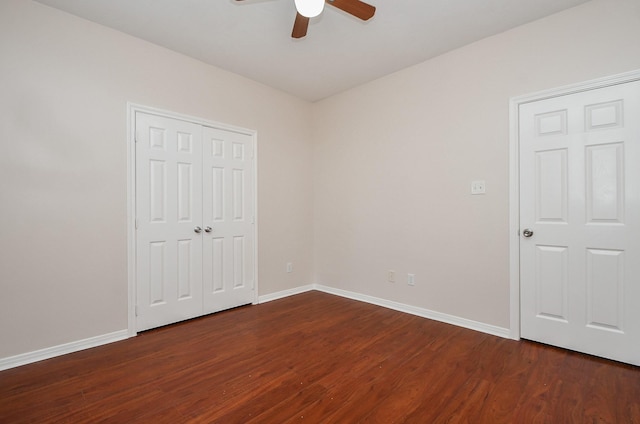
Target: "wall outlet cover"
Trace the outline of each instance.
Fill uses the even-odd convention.
[[[477,181],[472,181],[471,186],[471,194],[474,195],[485,194],[486,192],[486,185],[484,180],[475,180]]]

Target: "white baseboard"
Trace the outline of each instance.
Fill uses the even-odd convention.
[[[343,297],[368,303],[430,319],[485,333],[504,338],[510,338],[510,329],[499,327],[467,319],[401,303],[357,293],[316,284],[312,286],[316,290]]]
[[[106,344],[127,339],[129,336],[127,329],[89,338],[39,350],[5,358],[0,358],[0,371],[63,355]]]
[[[268,302],[294,295],[310,291],[315,289],[315,285],[307,285],[294,288],[265,295],[259,296],[258,301],[259,304]]]
[[[259,303],[263,303],[314,290],[336,295],[354,300],[360,301],[433,320],[446,323],[492,335],[504,338],[511,338],[511,333],[509,329],[491,325],[427,309],[404,304],[380,298],[317,284],[312,284],[265,295],[259,297]]]
[[[395,310],[481,332],[504,338],[510,338],[510,329],[499,327],[426,309],[358,293],[316,284],[310,284],[257,297],[260,304],[314,290],[336,295],[354,300],[360,301]],[[0,371],[74,352],[126,339],[130,337],[128,330],[121,330],[115,332],[69,343],[5,358],[0,358]]]

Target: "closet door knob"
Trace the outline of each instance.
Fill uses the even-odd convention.
[[[205,228],[205,232],[210,233],[213,231],[212,227],[208,226]]]
[[[202,228],[198,226],[197,225],[194,229],[195,233],[199,233],[198,234],[202,232]]]

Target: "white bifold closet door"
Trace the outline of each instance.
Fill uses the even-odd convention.
[[[136,113],[136,318],[138,331],[144,330],[250,303],[254,300],[254,222],[255,218],[254,191],[253,139],[250,135],[205,126],[181,120],[145,113]]]
[[[637,81],[528,103],[520,107],[520,129],[521,319],[521,333],[524,338],[625,362],[640,365],[640,81]]]

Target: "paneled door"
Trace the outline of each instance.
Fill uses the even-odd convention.
[[[249,135],[203,126],[203,160],[204,178],[203,186],[204,214],[203,219],[206,233],[203,239],[204,264],[204,312],[208,313],[230,308],[252,302],[253,297],[254,277],[254,200],[253,183],[254,179],[252,161],[254,155],[252,139]]]
[[[253,138],[249,135],[208,127],[178,119],[138,112],[135,116],[136,153],[136,319],[138,332],[252,302],[254,293],[254,221]]]
[[[202,278],[202,231],[197,229],[202,227],[202,167],[201,163],[202,137],[201,126],[180,120],[140,113],[136,113],[136,213],[137,329],[143,330],[195,317],[202,314],[203,291]]]
[[[520,152],[520,226],[521,337],[640,366],[640,82],[636,81],[538,101],[521,105],[519,110]]]

